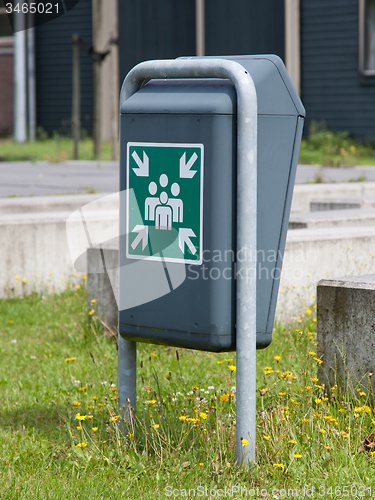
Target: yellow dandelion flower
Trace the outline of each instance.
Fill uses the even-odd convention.
[[[227,464],[227,468],[230,468],[231,464],[232,463],[227,462],[226,466]]]
[[[12,324],[13,322],[13,320],[9,320],[9,323]]]
[[[223,362],[224,361],[217,361],[217,364],[221,365]]]
[[[227,361],[229,363],[230,363],[234,360],[231,358],[226,359],[224,360]]]
[[[179,420],[183,422],[186,420],[186,416],[179,416]]]
[[[322,400],[318,398],[316,400],[315,398],[315,403],[318,404],[320,404]]]
[[[302,455],[300,454],[294,454],[294,458],[298,458],[296,459],[302,458]]]
[[[98,427],[92,427],[92,431],[95,432],[99,431],[98,430]]]
[[[302,422],[307,423],[309,422],[309,419],[308,418],[304,418],[303,417]]]
[[[81,443],[79,443],[75,446],[81,448],[88,446],[87,445],[87,443],[83,442]]]
[[[152,426],[156,431],[158,429],[160,425],[158,424],[153,424]]]
[[[318,364],[322,364],[324,362],[318,358],[314,357],[313,358],[314,360],[318,362]]]
[[[362,407],[356,407],[355,409],[354,407],[354,412],[355,412],[359,413],[362,412]]]
[[[88,388],[88,386],[84,386],[77,389],[82,392],[83,392],[87,390]]]
[[[223,394],[220,396],[220,400],[224,402],[228,401],[229,399],[229,395],[227,394]]]
[[[77,430],[80,431],[82,430],[82,427],[81,426],[77,426]]]
[[[76,414],[75,418],[80,421],[82,421],[86,420],[87,416],[88,415],[80,415],[79,413],[77,414]]]
[[[120,417],[120,415],[116,415],[118,416],[114,416],[109,419],[110,422],[112,423],[117,421]]]
[[[93,396],[92,399],[93,401],[97,401],[98,399],[98,397],[97,396]]]
[[[250,443],[249,442],[247,439],[243,438],[241,438],[242,446],[246,446]]]
[[[312,382],[316,383],[317,381],[318,383],[318,378],[314,377],[315,378],[311,378]]]
[[[280,463],[276,463],[272,465],[275,467],[280,468],[286,467],[283,465],[285,464]]]
[[[275,356],[274,358],[276,362],[279,362],[281,358],[281,356],[277,355],[279,356]]]
[[[270,440],[271,438],[271,436],[263,436],[265,440]]]
[[[362,396],[366,396],[366,393],[362,391],[358,393],[360,394],[358,395]]]
[[[76,287],[78,290],[82,288],[81,287],[80,285],[76,285],[78,286]]]
[[[316,413],[315,415],[314,413],[314,417],[319,418],[320,418],[321,414],[320,413]]]
[[[77,407],[77,406],[81,405],[81,403],[77,401],[75,401],[74,400],[73,405]]]
[[[317,322],[317,319],[315,318],[313,318],[313,322]]]
[[[290,440],[287,442],[294,445],[295,444],[296,444],[298,443],[294,440]]]
[[[205,464],[201,462],[200,464],[199,462],[199,466],[203,467],[204,465]]]
[[[375,451],[371,451],[370,453],[371,455],[375,455]]]
[[[313,313],[312,312],[310,309],[306,309],[306,313],[309,314]]]
[[[285,396],[287,394],[284,392],[279,392],[280,397],[281,396]]]
[[[148,400],[149,404],[153,405],[158,401],[154,400],[149,400],[149,402]]]
[[[205,419],[203,420],[207,419],[207,414],[205,412],[201,412],[199,416],[201,417],[199,418]]]
[[[25,284],[27,283],[27,279],[25,278],[21,281]]]
[[[94,304],[96,303],[96,299],[95,298],[91,300],[91,303]]]
[[[236,366],[232,365],[228,365],[228,369],[234,372],[235,370],[236,372]]]
[[[371,408],[369,408],[369,407],[365,405],[362,407],[364,411],[368,414],[371,413]]]
[[[93,315],[95,311],[93,310],[95,309],[91,309],[89,312],[89,315]]]
[[[319,431],[322,435],[323,434],[326,432],[324,429],[320,429]]]
[[[93,419],[93,415],[89,415],[86,417],[90,420]]]
[[[322,401],[326,402],[327,400],[328,402],[328,397],[322,397],[322,399],[321,397]]]
[[[157,357],[157,354],[153,352],[150,354],[150,356],[155,357]]]

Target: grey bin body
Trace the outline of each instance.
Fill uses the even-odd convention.
[[[236,253],[236,93],[231,81],[215,79],[181,80],[150,81],[125,102],[121,103],[120,190],[126,189],[126,148],[128,142],[161,143],[204,143],[204,180],[203,231],[204,260],[202,265],[186,265],[187,278],[181,285],[170,293],[148,303],[119,312],[119,332],[127,340],[169,345],[216,352],[236,350],[236,295],[235,264],[230,257]],[[282,263],[305,111],[282,62],[276,55],[225,57],[243,65],[253,78],[257,91],[258,129],[257,302],[257,348],[267,347],[271,340]],[[126,264],[124,244],[120,241],[120,265]],[[120,289],[132,284],[120,282]]]

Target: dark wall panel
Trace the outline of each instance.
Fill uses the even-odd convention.
[[[80,0],[77,6],[68,13],[61,17],[36,28],[36,63],[37,85],[37,123],[50,133],[57,131],[70,134],[71,109],[72,101],[72,34],[77,33],[91,44],[92,40],[92,11],[91,0]],[[91,133],[92,122],[93,84],[92,59],[85,51],[81,50],[81,112],[82,127]]]
[[[269,54],[276,54],[284,60],[284,0],[206,0],[206,51],[207,55]]]
[[[122,81],[130,69],[141,61],[153,59],[169,59],[184,55],[195,55],[195,0],[119,0],[119,38],[120,60],[120,76]]]
[[[119,0],[120,52],[120,69],[121,81],[133,66],[144,60],[153,59],[173,58],[184,55],[195,55],[195,0]],[[206,32],[206,55],[226,55],[272,53],[284,58],[284,0],[205,0]]]
[[[328,128],[334,131],[348,131],[354,136],[361,139],[367,139],[375,135],[375,85],[363,85],[360,80],[358,70],[358,2],[353,0],[301,0],[301,95],[307,114],[307,122],[304,130],[307,131],[311,120],[325,120]]]

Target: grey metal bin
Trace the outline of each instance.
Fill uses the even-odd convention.
[[[119,311],[119,332],[127,340],[169,345],[217,352],[234,350],[236,346],[236,288],[235,284],[236,264],[236,242],[236,93],[231,81],[216,79],[180,80],[151,80],[126,101],[121,103],[120,176],[120,190],[127,190],[127,144],[132,143],[204,144],[203,223],[203,258],[201,264],[186,264],[187,277],[181,285],[170,293],[150,302]],[[295,176],[305,111],[281,60],[272,55],[225,57],[241,64],[250,74],[256,86],[258,111],[257,288],[257,349],[270,345]],[[127,264],[124,238],[120,238],[120,267]],[[120,282],[120,287],[133,285]]]

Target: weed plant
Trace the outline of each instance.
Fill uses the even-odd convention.
[[[316,308],[303,307],[296,325],[284,326],[276,323],[272,345],[257,354],[257,429],[256,462],[251,469],[235,463],[236,392],[236,353],[208,353],[139,343],[137,356],[137,411],[131,423],[123,422],[118,409],[116,339],[105,333],[95,313],[95,301],[88,305],[85,289],[81,288],[55,295],[20,297],[0,301],[0,385],[2,406],[0,413],[0,497],[8,499],[88,499],[146,499],[190,496],[216,497],[226,487],[232,498],[258,497],[282,498],[289,488],[297,498],[303,498],[303,488],[310,488],[310,498],[322,498],[322,492],[334,499],[348,497],[341,494],[343,486],[349,487],[350,497],[370,498],[370,488],[375,488],[374,411],[371,394],[358,389],[354,398],[344,394],[334,385],[329,397],[315,374],[321,361],[316,354]]]
[[[299,158],[299,163],[304,164],[315,164],[332,167],[363,165],[375,165],[375,154],[374,139],[367,142],[361,142],[353,139],[348,132],[333,132],[327,129],[324,121],[318,122],[312,121],[310,127],[308,136],[302,140]]]

